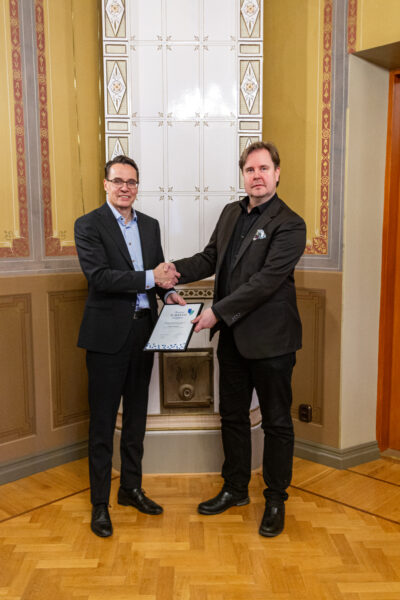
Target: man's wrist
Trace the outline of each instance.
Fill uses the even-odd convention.
[[[221,317],[218,312],[215,308],[216,307],[212,306],[211,309],[218,321],[221,320]]]
[[[173,289],[170,290],[168,290],[165,294],[163,298],[163,302],[166,303],[168,297],[177,291]]]

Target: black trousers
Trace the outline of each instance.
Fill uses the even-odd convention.
[[[88,351],[86,356],[89,381],[89,400],[90,414],[89,437],[89,468],[92,504],[109,503],[114,432],[118,410],[122,395],[123,403],[123,412],[120,450],[121,456],[121,486],[127,489],[141,487],[143,446],[147,416],[148,390],[153,362],[153,353],[142,352],[151,332],[152,326],[150,315],[131,322],[131,328],[126,342],[117,354],[106,354]]]
[[[253,390],[257,392],[262,418],[262,427],[264,432],[263,475],[266,486],[264,493],[265,498],[277,501],[285,501],[288,497],[286,490],[290,484],[292,475],[294,440],[293,425],[290,412],[292,400],[291,381],[292,371],[295,364],[295,353],[270,358],[256,359],[247,359],[240,355],[235,343],[231,329],[224,327],[221,329],[217,353],[220,371],[220,407],[222,438],[225,457],[222,469],[222,476],[224,480],[224,489],[242,495],[247,495],[249,482],[251,477],[251,449],[250,408]]]

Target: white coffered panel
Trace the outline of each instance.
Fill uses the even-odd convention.
[[[156,37],[162,34],[162,0],[128,0],[129,20],[129,35],[132,41],[153,41],[159,39]]]
[[[200,68],[199,51],[195,52],[195,45],[187,45],[183,46],[175,46],[166,54],[167,66],[166,72],[167,78],[167,113],[171,113],[172,118],[183,119],[195,118],[196,113],[200,113],[202,106],[202,98],[200,90]]]
[[[135,208],[158,220],[160,225],[161,235],[161,239],[163,247],[165,247],[165,201],[162,195],[151,196],[153,195],[141,195],[135,202]]]
[[[170,196],[168,199],[168,218],[169,240],[168,247],[166,251],[169,259],[171,260],[191,255],[198,251],[200,244],[199,224],[200,218],[200,207],[199,196]]]
[[[237,7],[237,1],[233,0],[204,0],[204,35],[209,42],[216,41],[228,41],[232,44],[232,38],[236,38],[236,24],[238,8]]]
[[[200,184],[199,145],[199,127],[193,122],[174,122],[168,131],[167,159],[168,165],[168,180],[171,193],[178,192],[195,192]]]
[[[165,2],[166,14],[166,35],[173,41],[193,40],[200,35],[200,10],[201,0],[168,0]]]
[[[131,103],[133,116],[138,114],[142,117],[157,117],[164,111],[163,96],[163,59],[162,52],[155,46],[140,46],[138,45],[130,57],[131,63]]]
[[[236,53],[232,46],[216,46],[208,45],[208,50],[204,52],[204,113],[205,119],[214,116],[232,118],[237,116],[237,106],[238,90],[236,69],[237,67],[237,60]]]
[[[262,123],[262,0],[103,0],[103,21],[107,159],[121,152],[131,155],[139,164],[141,177],[137,206],[159,220],[167,258],[178,258],[199,251],[206,242],[224,205],[244,194],[237,164],[241,150],[252,141],[261,139]]]
[[[133,128],[131,150],[131,154],[137,162],[140,170],[140,192],[146,192],[158,191],[162,190],[164,183],[164,163],[165,159],[164,142],[164,133],[158,122],[150,121],[136,122]]]
[[[204,129],[204,160],[203,165],[204,181],[204,185],[206,193],[213,192],[235,192],[236,188],[234,186],[235,176],[238,170],[236,158],[236,140],[237,134],[235,125],[236,121],[226,122],[222,121],[218,122],[210,122]]]

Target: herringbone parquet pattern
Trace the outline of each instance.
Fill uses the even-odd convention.
[[[0,600],[255,600],[400,600],[400,524],[396,522],[396,504],[393,500],[400,491],[396,477],[400,475],[400,463],[390,465],[394,473],[387,482],[367,477],[368,473],[349,471],[342,472],[296,459],[294,486],[290,491],[285,532],[273,540],[258,536],[258,528],[264,507],[262,494],[263,484],[259,472],[253,475],[249,506],[233,508],[219,516],[201,516],[196,513],[197,502],[218,493],[221,479],[213,475],[146,476],[144,484],[149,495],[164,505],[165,513],[156,517],[146,516],[129,507],[119,506],[116,502],[118,479],[113,480],[111,513],[115,535],[107,539],[99,539],[89,531],[90,509],[84,460],[0,488]],[[20,508],[19,515],[13,507],[12,494],[16,494],[15,503]],[[53,480],[60,499],[54,498]],[[345,498],[340,498],[340,486],[345,489]],[[376,510],[386,514],[376,517],[371,513]],[[365,497],[359,506],[360,489]],[[67,470],[63,489],[63,468]],[[325,498],[330,493],[334,500]]]

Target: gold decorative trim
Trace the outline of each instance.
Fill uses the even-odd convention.
[[[9,0],[10,22],[10,30],[12,50],[12,69],[15,135],[17,182],[18,202],[19,233],[18,238],[13,231],[5,231],[5,238],[11,245],[0,248],[0,257],[9,258],[26,257],[30,256],[28,221],[26,177],[25,139],[24,122],[23,87],[22,72],[21,49],[19,25],[18,0]]]

